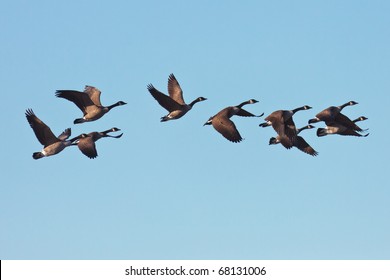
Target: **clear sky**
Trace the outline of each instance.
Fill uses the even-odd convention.
[[[390,259],[390,208],[388,126],[387,114],[390,103],[390,3],[385,1],[41,1],[0,1],[0,72],[2,107],[0,214],[0,259]],[[299,128],[324,108],[354,100],[358,105],[345,108],[343,112],[352,119],[362,115],[369,118],[360,125],[370,130],[367,138],[332,136],[317,138],[314,128],[301,134],[320,154],[314,158],[297,150],[268,145],[269,138],[276,135],[273,129],[258,127],[264,118],[232,118],[245,140],[238,144],[227,141],[210,126],[203,126],[210,116],[227,106],[238,104],[253,97],[261,102],[244,107],[255,115],[309,104],[313,109],[296,113],[294,120]],[[99,157],[91,161],[74,146],[53,157],[34,160],[31,154],[42,149],[23,113],[29,107],[57,134],[71,126],[73,137],[83,132],[100,131],[116,126],[125,134],[119,139],[102,139],[97,144]],[[102,103],[108,105],[123,99],[127,105],[116,108],[97,122],[74,125],[73,120],[83,115],[70,101],[54,97],[57,89],[83,90],[85,85],[94,85],[102,91]],[[167,113],[151,96],[145,87],[150,83],[165,93],[169,73],[174,73],[182,87],[187,103],[199,96],[208,97],[180,120],[160,123],[160,118]]]

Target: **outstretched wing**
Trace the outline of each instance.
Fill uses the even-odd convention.
[[[297,136],[295,143],[295,146],[300,150],[308,154],[313,156],[317,156],[318,154],[319,153],[315,151],[301,136]]]
[[[92,159],[97,157],[98,156],[96,148],[95,143],[92,137],[83,137],[85,138],[80,138],[78,141],[78,147],[83,154]]]
[[[71,134],[71,128],[66,128],[68,129],[64,129],[66,130],[60,134],[57,138],[61,140],[62,141],[63,141],[69,138]]]
[[[180,86],[180,85],[173,74],[170,74],[168,80],[168,92],[170,97],[178,103],[182,105],[186,104],[183,98],[183,92]]]
[[[98,106],[102,106],[100,100],[101,92],[98,88],[91,86],[87,86],[89,85],[85,86],[84,92],[86,93],[94,104]]]
[[[339,123],[345,127],[349,128],[353,130],[361,132],[362,131],[363,131],[360,127],[356,125],[353,121],[348,118],[348,117],[341,113],[340,113],[336,115],[335,120],[336,123]]]
[[[91,106],[95,105],[94,104],[88,94],[84,92],[82,92],[71,90],[57,90],[56,92],[56,96],[62,98],[66,99],[74,103],[85,115],[85,111],[86,107]]]
[[[212,122],[213,127],[228,140],[235,143],[242,141],[242,138],[235,125],[228,117],[228,109],[230,108],[225,108],[224,110],[220,111],[217,115],[213,117]]]
[[[245,110],[240,108],[240,110],[234,115],[245,117],[255,117],[257,116]]]
[[[147,87],[148,90],[151,94],[161,106],[170,112],[181,109],[179,108],[182,106],[170,97],[159,91],[151,84],[150,83]]]
[[[45,147],[50,145],[56,142],[60,141],[53,133],[50,128],[35,115],[32,109],[27,109],[25,115],[39,142]]]

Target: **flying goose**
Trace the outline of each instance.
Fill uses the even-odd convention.
[[[316,133],[318,137],[320,137],[332,134],[337,134],[345,136],[349,136],[366,137],[370,134],[369,133],[365,134],[361,134],[352,128],[345,125],[341,123],[334,121],[326,121],[326,127],[324,128],[318,128]],[[367,118],[363,116],[361,116],[351,121],[354,123],[361,121],[367,120]]]
[[[33,158],[37,159],[54,155],[60,152],[67,147],[71,145],[73,141],[87,137],[87,135],[83,134],[71,139],[67,140],[71,134],[71,130],[72,129],[68,128],[57,137],[53,133],[49,127],[36,116],[32,109],[27,109],[25,115],[38,140],[44,147],[41,152],[33,152]]]
[[[179,84],[174,75],[175,74],[170,74],[168,80],[168,92],[169,96],[159,91],[151,84],[148,85],[147,88],[151,95],[156,99],[159,104],[169,112],[166,116],[161,117],[161,122],[178,119],[185,115],[189,111],[191,110],[194,104],[201,101],[208,100],[203,97],[199,97],[194,100],[189,104],[186,104],[183,98],[183,92]]]
[[[277,137],[271,137],[269,141],[269,145],[277,144],[280,143],[288,149],[289,149],[293,146],[297,147],[300,150],[308,154],[313,156],[317,156],[318,152],[313,149],[302,137],[297,135],[295,141],[293,142],[287,138],[288,137],[284,135],[282,136],[278,135]],[[297,129],[297,134],[306,129],[311,129],[315,127],[311,125],[308,125],[301,128]]]
[[[292,143],[294,142],[297,135],[297,130],[292,118],[295,113],[302,110],[307,110],[313,108],[305,104],[305,106],[299,107],[292,110],[279,110],[275,111],[265,118],[265,122],[258,125],[262,127],[272,126],[279,136],[285,136],[291,141],[289,141],[291,145],[290,148],[292,147]]]
[[[209,120],[203,125],[211,125],[221,134],[227,139],[232,142],[236,143],[242,141],[242,138],[237,129],[235,125],[230,119],[234,115],[245,117],[255,117],[255,115],[241,108],[243,106],[247,104],[253,104],[259,102],[253,98],[249,100],[244,102],[236,106],[230,106],[223,109],[215,115],[209,118]],[[259,115],[261,116],[257,116],[257,117],[261,117],[263,114]]]
[[[277,137],[271,137],[269,141],[269,145],[279,144],[280,142],[280,138],[278,138],[279,134]],[[311,125],[307,125],[305,126],[300,128],[295,131],[297,131],[297,135],[302,131],[307,129],[311,129],[315,128],[315,127]]]
[[[66,99],[72,102],[83,112],[84,116],[80,118],[74,120],[74,124],[82,123],[87,122],[94,121],[100,118],[105,114],[115,107],[128,104],[122,101],[117,102],[109,106],[103,106],[100,101],[101,91],[95,87],[91,86],[86,86],[83,92],[72,90],[56,90],[56,96],[62,98]]]
[[[341,111],[344,107],[358,104],[358,103],[354,101],[350,101],[340,106],[332,106],[324,110],[317,114],[315,118],[309,120],[308,122],[309,124],[324,121],[328,127],[328,125],[333,126],[334,124],[337,126],[341,126],[359,132],[364,131],[346,116],[345,115],[341,113]]]
[[[116,136],[108,135],[109,132],[113,132],[120,131],[120,129],[114,127],[110,129],[100,132],[92,132],[87,134],[88,137],[79,138],[78,140],[71,144],[73,145],[77,145],[81,152],[88,157],[92,159],[97,157],[98,156],[96,148],[95,142],[104,137],[120,138],[123,134],[123,133],[120,134]]]

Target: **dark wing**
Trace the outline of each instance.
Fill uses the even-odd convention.
[[[328,107],[330,108],[325,109],[317,114],[316,113],[316,118],[317,118],[322,121],[333,121],[335,116],[338,112],[334,106]]]
[[[294,122],[292,117],[289,118],[289,119],[284,122],[284,135],[285,135],[293,142],[294,142],[297,136],[297,130]]]
[[[346,136],[350,136],[365,137],[369,135],[369,133],[363,135],[359,133],[354,130],[349,128],[345,128],[345,129],[340,131],[338,134],[341,135]]]
[[[98,157],[96,148],[95,143],[92,138],[93,137],[83,137],[85,138],[80,138],[77,145],[78,145],[78,147],[83,154],[92,159]]]
[[[335,118],[335,122],[339,123],[345,127],[359,132],[363,131],[360,127],[356,125],[353,121],[348,118],[348,117],[341,113],[338,113]]]
[[[182,105],[186,104],[183,98],[183,92],[178,82],[173,74],[170,74],[169,78],[168,79],[168,93],[170,97],[178,103]]]
[[[308,154],[313,156],[317,156],[318,154],[319,153],[315,151],[301,136],[297,136],[296,140],[294,144],[298,149]]]
[[[100,101],[101,91],[95,87],[86,85],[84,91],[86,93],[94,104],[98,106],[102,106]]]
[[[71,134],[71,128],[66,128],[68,129],[64,129],[66,130],[60,134],[57,138],[61,140],[62,141],[63,141],[69,138]]]
[[[240,110],[234,115],[245,117],[255,117],[257,116],[245,110],[240,108]]]
[[[212,119],[212,123],[213,127],[227,139],[232,142],[236,143],[242,141],[242,138],[237,129],[235,125],[227,116],[227,108],[220,112]]]
[[[72,102],[77,105],[77,106],[85,115],[86,111],[86,107],[95,105],[92,101],[88,94],[84,92],[75,91],[71,90],[57,90],[56,92],[56,96],[62,98],[66,99]]]
[[[50,128],[35,115],[32,109],[28,109],[25,114],[27,119],[37,138],[42,145],[46,147],[52,144],[60,141],[53,133]]]
[[[283,112],[280,110],[279,110],[272,113],[264,119],[268,122],[271,122],[272,126],[277,133],[279,135],[283,135],[285,134],[284,129],[285,131],[285,127],[283,119]]]
[[[159,91],[151,84],[150,83],[147,87],[148,90],[151,94],[163,108],[170,112],[177,110],[179,110],[181,107],[182,106],[170,97]]]
[[[289,149],[293,147],[293,144],[291,140],[285,135],[278,135],[276,139],[279,140],[280,143],[287,149]]]

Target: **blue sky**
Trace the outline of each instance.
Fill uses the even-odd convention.
[[[0,77],[2,88],[2,183],[0,189],[0,259],[390,259],[390,191],[387,177],[389,152],[386,114],[390,104],[389,90],[390,40],[389,1],[105,1],[13,1],[0,2],[0,57]],[[232,118],[245,140],[237,144],[228,142],[210,126],[202,126],[210,117],[226,106],[238,104],[250,98],[258,99],[259,103],[246,106],[247,111],[257,114],[309,105],[314,109],[297,113],[293,119],[299,128],[324,108],[354,100],[360,104],[345,108],[343,112],[352,119],[362,115],[370,118],[360,125],[370,130],[367,138],[333,136],[318,138],[313,130],[302,132],[302,136],[319,152],[319,157],[311,157],[295,149],[287,150],[280,146],[268,146],[268,139],[276,134],[271,128],[259,128],[263,118]],[[29,107],[57,134],[71,126],[73,137],[83,132],[100,131],[116,126],[125,134],[119,139],[102,139],[97,144],[99,157],[91,161],[72,146],[55,156],[34,161],[31,154],[42,149],[23,114]],[[73,125],[73,120],[82,114],[74,104],[54,96],[56,89],[83,89],[85,85],[94,85],[102,91],[102,103],[108,105],[123,99],[127,105],[116,108],[97,122]],[[201,95],[207,98],[180,120],[160,123],[160,117],[167,114],[148,93],[146,85],[150,83],[165,93],[169,73],[174,73],[182,87],[187,103]]]

